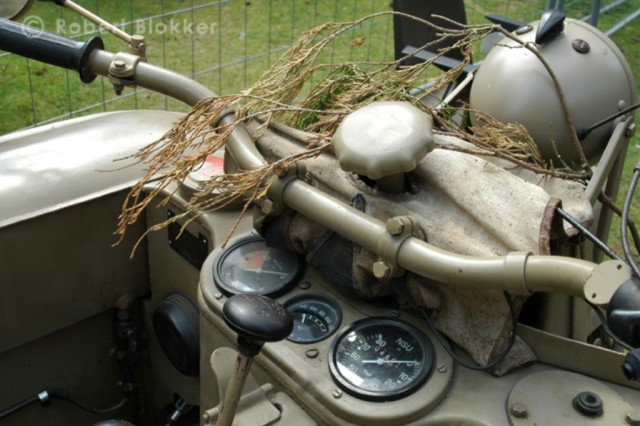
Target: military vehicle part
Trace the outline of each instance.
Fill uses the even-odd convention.
[[[221,291],[228,295],[246,293],[273,296],[281,294],[296,283],[303,267],[303,260],[293,252],[267,246],[263,238],[259,236],[249,236],[234,243],[220,253],[215,263],[213,270],[214,279]]]

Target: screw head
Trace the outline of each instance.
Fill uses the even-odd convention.
[[[588,53],[590,50],[590,46],[588,42],[582,39],[574,39],[572,42],[572,46],[575,51],[579,53],[584,54]]]
[[[319,351],[316,349],[310,349],[306,351],[305,354],[308,358],[313,359],[319,356]]]

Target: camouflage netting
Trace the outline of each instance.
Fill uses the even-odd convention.
[[[236,126],[247,126],[268,164],[261,168],[213,177],[189,201],[188,210],[170,221],[192,220],[196,215],[246,199],[243,215],[254,201],[264,198],[271,184],[296,162],[306,162],[308,182],[380,219],[401,215],[415,216],[421,230],[418,235],[438,247],[466,255],[491,256],[516,251],[550,254],[550,243],[561,245],[566,236],[554,217],[554,207],[563,199],[564,207],[585,223],[590,220],[590,205],[580,197],[582,173],[554,169],[543,161],[535,145],[523,126],[499,123],[479,113],[476,128],[463,128],[457,119],[468,114],[466,107],[433,109],[421,100],[456,80],[470,60],[474,43],[494,31],[513,38],[498,26],[464,26],[451,23],[453,30],[403,14],[437,30],[441,37],[423,49],[446,41],[450,47],[438,52],[440,56],[455,48],[466,57],[458,67],[446,72],[433,72],[436,57],[419,65],[403,66],[400,61],[380,63],[357,62],[333,64],[319,63],[320,54],[333,43],[349,43],[357,48],[367,40],[353,37],[352,30],[368,20],[391,19],[393,12],[372,15],[354,22],[325,24],[306,33],[258,82],[241,94],[204,99],[160,140],[138,153],[137,160],[148,165],[148,173],[132,191],[124,206],[118,231],[123,236],[127,226],[135,221],[152,202],[168,202],[169,197],[158,199],[170,185],[178,184],[212,153],[221,149]],[[333,133],[345,115],[374,101],[406,100],[434,116],[437,149],[426,156],[411,175],[412,191],[394,196],[377,192],[354,175],[341,171],[329,145]],[[406,280],[415,299],[433,311],[439,328],[483,365],[497,356],[504,348],[512,329],[509,309],[501,293],[445,287],[409,273]],[[391,282],[375,279],[370,272],[376,256],[353,246],[347,280],[358,297],[377,297],[390,292]],[[285,228],[292,247],[305,254],[312,263],[323,256],[322,246],[333,237],[326,230],[292,213]],[[507,367],[528,362],[533,356],[523,343],[519,342]],[[235,110],[235,117],[230,124],[219,125],[221,116]],[[153,180],[155,189],[148,195],[143,188]],[[166,222],[153,227],[150,231],[166,226]]]

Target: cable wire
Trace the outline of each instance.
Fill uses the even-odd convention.
[[[601,309],[594,305],[590,303],[589,304],[592,308],[598,317],[601,323],[602,328],[606,335],[610,337],[616,344],[624,348],[630,352],[635,349],[630,345],[625,342],[614,333],[609,327],[605,316]]]
[[[624,262],[624,260],[613,251],[609,246],[592,233],[586,228],[576,219],[565,211],[559,207],[557,207],[556,210],[562,218],[568,222],[588,239],[597,247],[601,250],[607,255],[611,258]]]
[[[420,309],[427,323],[435,337],[449,355],[460,365],[465,368],[478,371],[483,371],[494,367],[504,360],[514,346],[517,334],[516,330],[517,326],[517,319],[516,310],[511,297],[508,292],[504,291],[503,293],[507,302],[511,314],[512,324],[512,332],[505,350],[496,359],[489,363],[484,365],[476,365],[468,363],[460,358],[453,350],[444,336],[436,329],[435,325],[424,308]]]
[[[632,269],[635,276],[640,278],[640,269],[635,261],[628,239],[628,223],[632,199],[636,189],[640,176],[640,162],[634,167],[634,172],[629,189],[626,195],[621,216],[621,240],[624,253],[628,263]]]

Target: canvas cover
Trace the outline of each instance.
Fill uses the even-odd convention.
[[[536,254],[550,254],[562,249],[573,230],[563,226],[555,211],[558,204],[584,224],[591,222],[592,210],[581,183],[537,174],[517,167],[507,161],[445,149],[453,145],[469,148],[468,143],[456,138],[435,135],[437,148],[424,157],[413,172],[408,175],[411,188],[409,193],[391,194],[380,193],[354,174],[340,170],[337,159],[330,153],[306,162],[306,180],[314,186],[384,222],[393,216],[410,216],[419,223],[419,231],[415,235],[442,249],[464,255],[487,256],[502,255],[514,251],[527,251]],[[503,294],[498,291],[485,291],[440,284],[408,272],[401,278],[414,302],[429,309],[438,329],[466,351],[478,364],[487,364],[502,353],[512,331],[511,314]],[[397,280],[375,278],[371,271],[377,256],[356,246],[298,214],[287,212],[273,224],[273,220],[260,215],[256,220],[257,228],[267,235],[279,234],[275,239],[285,239],[288,246],[306,256],[310,264],[322,271],[332,283],[355,297],[374,298],[393,294]],[[255,124],[252,128],[259,150],[272,161],[304,150],[299,131],[260,129]],[[519,338],[510,355],[493,373],[499,374],[534,360],[535,356]],[[515,298],[516,310],[521,306],[525,297]]]

